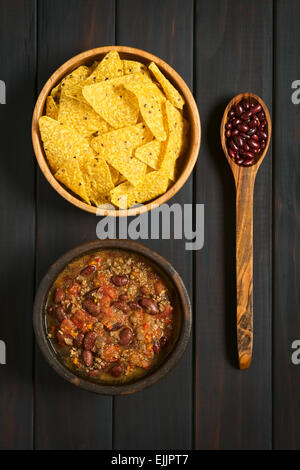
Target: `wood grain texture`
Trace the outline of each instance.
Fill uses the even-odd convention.
[[[274,141],[275,147],[274,208],[274,311],[274,337],[273,350],[274,364],[273,368],[274,382],[273,410],[274,436],[274,449],[300,449],[300,435],[299,430],[300,408],[299,394],[300,390],[300,367],[291,363],[291,356],[293,352],[291,348],[292,342],[300,339],[300,300],[299,295],[300,273],[300,191],[299,187],[300,171],[300,135],[299,131],[300,119],[300,104],[293,104],[291,97],[296,90],[292,88],[292,83],[296,80],[300,80],[300,57],[299,52],[300,32],[299,28],[300,20],[300,3],[295,0],[290,1],[288,9],[285,1],[279,0],[275,10],[276,49],[274,103],[276,104],[275,113]]]
[[[165,378],[154,386],[133,396],[116,398],[114,408],[114,448],[119,449],[187,449],[192,447],[193,415],[192,395],[193,391],[192,353],[191,342],[185,355],[175,369]],[[193,2],[189,0],[166,0],[162,2],[158,0],[143,1],[137,0],[117,1],[117,13],[116,36],[118,44],[142,48],[156,55],[167,62],[179,73],[189,86],[192,86],[193,48]],[[172,262],[182,277],[191,297],[193,293],[192,284],[192,252],[185,251],[185,240],[148,240],[144,243],[156,250]],[[174,203],[192,203],[193,198],[191,177],[181,190],[169,202],[170,206]]]
[[[37,348],[36,372],[35,431],[35,445],[37,449],[110,449],[112,444],[112,398],[97,396],[77,389],[60,378],[50,369]],[[113,44],[115,35],[114,28],[115,11],[113,1],[72,0],[67,2],[59,2],[51,0],[39,2],[38,22],[39,26],[38,40],[39,44],[38,80],[39,91],[47,79],[57,67],[77,53],[97,46]],[[96,238],[96,225],[99,219],[72,206],[61,198],[50,186],[38,168],[37,231],[37,282],[45,274],[51,264],[66,251],[79,244]]]
[[[199,449],[270,449],[272,441],[272,431],[271,330],[271,224],[272,220],[271,203],[272,185],[271,174],[271,151],[266,157],[257,176],[254,201],[254,306],[255,316],[254,333],[255,337],[254,362],[248,371],[239,371],[236,351],[235,252],[235,188],[230,169],[222,151],[218,132],[225,107],[231,98],[241,92],[251,91],[262,97],[269,107],[272,95],[272,2],[249,1],[245,2],[227,1],[216,1],[208,3],[203,0],[197,0],[195,14],[195,89],[204,127],[201,151],[196,170],[196,203],[205,203],[205,248],[196,255],[195,287],[197,320],[196,324],[196,385],[195,394],[196,404],[195,447]]]
[[[1,221],[0,243],[1,263],[0,267],[1,289],[0,337],[7,345],[7,364],[0,367],[0,449],[31,449],[33,444],[33,386],[32,382],[33,340],[31,323],[32,311],[32,301],[34,290],[34,251],[35,229],[34,217],[35,209],[34,193],[35,189],[35,166],[31,148],[31,139],[27,129],[30,127],[31,115],[34,104],[36,47],[35,36],[35,1],[27,0],[20,0],[13,3],[2,0],[0,4],[0,79],[6,83],[6,104],[0,105],[1,143],[0,203]]]
[[[236,318],[237,324],[237,341],[239,368],[243,370],[249,368],[252,360],[253,342],[253,206],[254,186],[257,173],[266,155],[270,143],[272,126],[269,112],[265,104],[261,98],[252,93],[247,92],[236,95],[225,108],[220,128],[220,137],[222,148],[232,172],[234,178],[236,191],[236,289],[237,314]],[[254,164],[248,167],[237,165],[229,155],[225,134],[229,111],[244,100],[248,100],[256,104],[260,104],[266,116],[268,137],[264,150],[260,152],[257,156]]]

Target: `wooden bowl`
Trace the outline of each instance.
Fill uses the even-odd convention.
[[[183,354],[190,338],[192,319],[191,302],[181,277],[167,260],[151,249],[139,243],[127,240],[97,240],[79,246],[66,253],[52,265],[40,284],[35,299],[33,313],[33,322],[36,339],[41,350],[46,359],[56,372],[66,380],[79,387],[95,393],[109,395],[116,395],[133,393],[141,390],[153,384],[166,375],[177,363]],[[135,381],[118,385],[107,385],[97,383],[91,379],[85,379],[75,374],[60,361],[47,336],[46,326],[45,307],[49,291],[60,272],[62,272],[66,265],[75,259],[99,249],[120,249],[133,252],[146,258],[154,268],[164,276],[174,290],[177,300],[175,304],[175,327],[170,347],[165,356],[148,374]]]
[[[132,216],[143,213],[165,203],[173,196],[177,193],[187,180],[193,169],[197,159],[200,147],[201,135],[201,127],[198,109],[192,94],[187,85],[177,72],[161,59],[149,53],[139,49],[122,46],[109,46],[92,49],[77,55],[62,65],[48,80],[42,90],[36,103],[33,115],[32,126],[32,135],[33,145],[36,157],[41,170],[46,178],[55,190],[68,201],[80,208],[84,210],[98,215],[107,216]],[[46,99],[52,88],[61,81],[63,77],[70,73],[80,65],[89,64],[96,60],[100,59],[111,50],[117,50],[122,59],[127,59],[136,60],[148,64],[152,61],[156,63],[164,74],[173,84],[183,96],[186,102],[185,107],[185,115],[190,124],[188,149],[182,159],[185,159],[182,165],[181,172],[177,180],[167,192],[154,200],[140,207],[134,208],[127,210],[109,210],[99,209],[84,202],[69,191],[56,180],[48,165],[41,138],[38,123],[39,119],[44,113]]]

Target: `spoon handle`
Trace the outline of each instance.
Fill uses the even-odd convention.
[[[246,369],[250,366],[252,358],[253,340],[253,199],[255,176],[253,172],[240,171],[236,179],[236,275],[237,297],[237,339],[239,366],[240,369]]]

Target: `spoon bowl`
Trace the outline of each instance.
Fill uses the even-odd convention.
[[[237,300],[237,343],[239,366],[240,369],[248,369],[252,361],[253,341],[253,200],[255,179],[259,168],[266,155],[269,146],[271,135],[271,119],[267,106],[260,97],[252,93],[242,93],[235,96],[229,103],[224,112],[220,130],[221,144],[227,160],[232,171],[235,183],[236,193],[236,278]],[[260,104],[265,114],[267,125],[268,136],[263,150],[256,155],[256,159],[251,166],[242,166],[237,164],[230,156],[226,144],[225,127],[229,119],[228,116],[229,111],[239,103],[246,99],[251,103],[255,102]]]

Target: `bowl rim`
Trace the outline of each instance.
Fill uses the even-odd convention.
[[[33,309],[33,324],[36,340],[43,355],[51,367],[63,378],[74,385],[85,390],[99,394],[108,395],[121,395],[133,393],[140,391],[152,385],[165,376],[179,361],[185,351],[191,335],[192,317],[192,308],[190,299],[183,281],[178,273],[169,261],[152,249],[138,242],[127,240],[97,240],[79,245],[70,250],[60,257],[52,264],[40,283],[35,297]],[[169,353],[161,365],[151,373],[134,382],[122,385],[105,385],[86,380],[73,373],[59,361],[49,340],[46,335],[44,315],[44,308],[49,290],[58,275],[64,268],[69,263],[76,258],[94,250],[107,249],[119,249],[133,252],[143,256],[161,269],[175,287],[181,304],[181,326],[177,340],[173,348]]]
[[[201,141],[201,122],[198,108],[192,93],[183,79],[173,68],[160,58],[144,50],[127,46],[105,46],[102,47],[90,49],[74,56],[63,64],[52,74],[43,87],[36,102],[33,114],[32,123],[32,141],[35,155],[41,170],[44,175],[53,188],[65,199],[74,205],[88,212],[102,216],[125,217],[133,216],[141,214],[151,210],[165,203],[179,191],[185,183],[192,172],[197,160],[199,154]],[[193,132],[190,147],[186,164],[183,171],[173,185],[163,194],[157,198],[143,205],[125,210],[101,209],[95,206],[89,205],[73,195],[68,191],[56,180],[49,167],[47,161],[41,140],[39,131],[38,120],[42,116],[46,99],[50,91],[66,74],[71,72],[76,67],[96,58],[96,56],[103,55],[112,50],[115,50],[122,54],[126,54],[139,57],[144,60],[155,62],[173,83],[175,82],[177,88],[184,95],[190,118],[193,124],[193,126],[190,121],[190,128]]]

